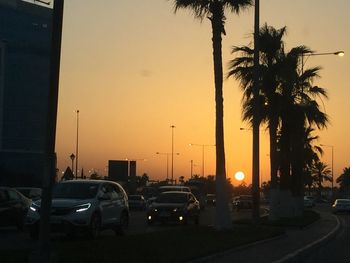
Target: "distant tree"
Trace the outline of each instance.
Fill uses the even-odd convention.
[[[343,169],[343,173],[336,179],[336,182],[340,184],[340,192],[341,192],[347,196],[349,196],[350,192],[350,167],[346,167]]]
[[[318,162],[315,162],[312,168],[312,176],[316,185],[317,185],[318,191],[318,197],[321,197],[321,192],[323,185],[323,181],[327,181],[331,182],[332,180],[331,174],[331,169],[324,163],[320,161],[316,161]]]

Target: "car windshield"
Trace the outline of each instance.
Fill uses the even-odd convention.
[[[160,194],[156,199],[156,202],[159,203],[186,203],[187,201],[187,196],[186,194],[174,193],[162,193],[164,194]]]
[[[130,200],[141,200],[141,196],[132,196],[132,195],[127,198]]]
[[[339,204],[350,204],[350,200],[346,200],[342,199],[344,200],[339,199],[341,200],[336,200],[336,203]]]
[[[56,185],[53,191],[53,198],[60,199],[90,199],[95,197],[97,193],[98,187],[98,183],[93,183],[84,182],[80,183],[60,183]]]

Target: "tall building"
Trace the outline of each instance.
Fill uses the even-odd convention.
[[[0,184],[5,185],[41,186],[44,162],[44,153],[48,104],[51,36],[52,28],[52,9],[20,0],[0,0]]]

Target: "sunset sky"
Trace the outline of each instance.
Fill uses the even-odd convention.
[[[71,162],[69,156],[75,152],[76,134],[76,115],[75,110],[79,109],[79,170],[82,166],[86,175],[92,168],[105,176],[108,160],[119,159],[146,159],[137,163],[137,174],[147,173],[151,179],[166,179],[166,157],[155,152],[171,153],[172,133],[170,126],[174,124],[174,152],[181,153],[174,156],[174,178],[181,176],[190,177],[191,160],[193,160],[195,174],[202,174],[202,147],[187,144],[215,144],[215,107],[210,20],[196,21],[188,10],[180,10],[175,16],[172,1],[159,0],[66,0],[64,14],[60,87],[56,147],[59,168],[62,172]],[[323,1],[315,0],[261,0],[261,25],[265,22],[277,28],[287,26],[286,49],[303,44],[318,52],[345,51],[345,57],[329,56],[314,56],[307,59],[305,67],[322,65],[321,78],[314,83],[328,90],[330,99],[324,102],[324,109],[331,119],[328,129],[320,133],[320,144],[334,145],[334,178],[338,177],[344,167],[350,166],[349,154],[350,142],[348,137],[350,126],[348,122],[350,114],[349,100],[350,96],[349,79],[350,21],[349,17],[350,1],[346,0]],[[248,125],[241,122],[241,92],[237,82],[230,80],[224,80],[224,116],[226,161],[227,175],[234,183],[238,183],[233,177],[236,172],[242,170],[246,175],[245,183],[251,182],[251,131],[239,129]],[[234,57],[230,54],[231,46],[248,45],[253,29],[253,8],[237,16],[227,13],[226,31],[228,35],[223,37],[223,52],[224,72],[227,72],[227,62]],[[261,174],[263,182],[269,179],[268,132],[261,130]],[[205,175],[215,174],[215,148],[207,146],[205,150]],[[324,148],[323,161],[331,166],[331,148]],[[169,172],[172,165],[169,158]]]

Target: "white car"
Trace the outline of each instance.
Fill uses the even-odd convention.
[[[86,230],[90,237],[95,238],[98,234],[100,230],[108,228],[113,229],[118,234],[123,234],[128,227],[129,217],[129,212],[127,195],[121,185],[112,181],[96,180],[72,180],[59,183],[54,186],[52,198],[52,206],[50,218],[51,229],[55,232],[63,232],[71,235],[77,230]],[[37,238],[39,231],[41,200],[38,200],[31,205],[26,218],[25,224],[29,229],[32,238]]]
[[[332,204],[332,209],[333,213],[344,212],[350,212],[350,199],[336,199],[333,205]]]

